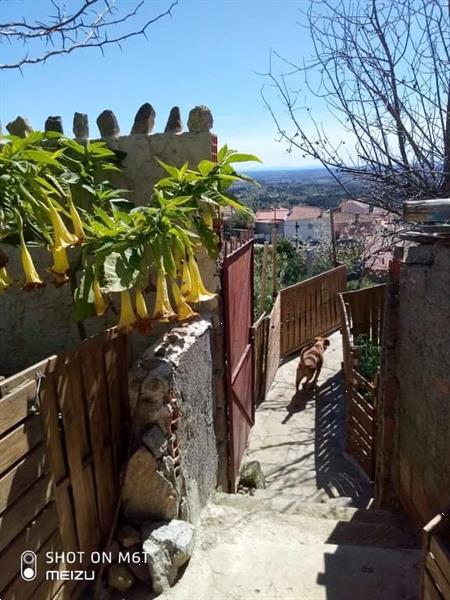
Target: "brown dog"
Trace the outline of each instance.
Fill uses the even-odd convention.
[[[323,365],[323,354],[330,343],[328,339],[321,337],[315,337],[312,345],[301,351],[299,364],[297,368],[296,383],[296,393],[298,393],[300,384],[303,378],[307,377],[303,387],[309,386],[313,388],[316,384]]]

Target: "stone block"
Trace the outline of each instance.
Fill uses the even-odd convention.
[[[139,524],[150,519],[168,519],[177,517],[179,507],[178,494],[175,488],[157,468],[157,462],[153,455],[145,448],[141,447],[134,452],[128,463],[122,495],[123,515],[129,522]]]
[[[150,523],[143,526],[142,530],[143,548],[155,592],[162,593],[175,583],[179,569],[190,559],[194,548],[195,540],[195,531],[191,523],[175,519],[170,521]]]
[[[152,425],[146,429],[141,438],[142,443],[148,448],[155,458],[160,459],[163,455],[167,454],[168,448],[168,441],[165,434],[161,429],[160,426],[155,424],[156,425]]]

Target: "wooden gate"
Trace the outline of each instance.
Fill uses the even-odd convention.
[[[347,450],[359,463],[372,480],[375,474],[376,434],[377,387],[375,382],[367,380],[358,370],[358,357],[361,349],[355,344],[356,335],[365,334],[375,345],[380,345],[383,325],[384,307],[386,286],[384,284],[355,291],[340,294],[342,328],[343,350],[347,420],[346,427]]]
[[[346,266],[340,266],[331,270],[301,282],[280,290],[279,296],[280,300],[280,356],[283,358],[296,351],[319,335],[326,336],[337,330],[341,326],[341,321],[338,294],[346,290]]]
[[[255,402],[254,397],[254,375],[252,333],[253,303],[253,239],[224,258],[223,271],[223,289],[226,345],[226,373],[228,417],[229,465],[228,474],[230,491],[235,492],[242,458],[246,447],[251,427],[254,423]]]
[[[57,578],[62,570],[90,569],[90,552],[102,549],[113,522],[115,507],[119,494],[119,473],[125,459],[128,411],[126,338],[114,329],[81,344],[75,351],[51,357],[18,374],[0,382],[0,598],[17,600],[80,597],[81,590],[76,581]],[[23,551],[34,551],[37,556],[37,577],[32,581],[24,581],[20,575],[20,558]],[[83,553],[80,562],[66,565],[62,562],[46,562],[46,552],[71,551]]]

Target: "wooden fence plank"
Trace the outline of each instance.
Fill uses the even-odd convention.
[[[424,587],[423,592],[422,600],[445,600],[434,584],[434,583],[429,574],[425,571],[424,575],[423,584]]]
[[[318,335],[328,335],[340,327],[340,317],[338,292],[344,291],[346,283],[345,268],[342,266],[281,290],[279,294],[281,305],[280,310],[281,330],[280,353],[282,358],[298,350]]]
[[[444,544],[440,541],[438,536],[432,534],[430,541],[430,545],[429,549],[431,554],[433,555],[437,565],[440,569],[447,582],[450,590],[450,552],[445,548]]]
[[[107,385],[107,395],[109,406],[112,439],[116,440],[113,451],[115,471],[116,477],[118,477],[122,461],[125,454],[125,450],[123,442],[123,438],[120,434],[123,427],[124,417],[122,410],[122,404],[121,400],[122,390],[119,377],[120,370],[120,358],[116,350],[115,340],[110,340],[105,342],[104,351],[104,356]]]
[[[36,395],[37,388],[35,380],[32,380],[13,390],[9,393],[1,397],[0,402],[0,436],[20,422],[24,420],[29,416],[30,406]]]
[[[94,464],[94,469],[99,516],[99,526],[104,538],[107,534],[111,525],[117,489],[116,480],[117,475],[114,470],[112,447],[113,436],[111,432],[108,402],[108,393],[103,364],[103,346],[97,343],[86,346],[82,358],[82,366],[86,389],[86,399],[89,418]]]
[[[41,424],[38,416],[35,415],[30,417],[23,423],[0,439],[0,475],[18,461],[28,452],[40,443],[43,438],[43,434]]]
[[[2,398],[17,388],[31,380],[36,380],[36,373],[45,372],[47,369],[49,364],[56,360],[56,356],[52,356],[39,362],[28,368],[1,381],[0,382],[0,398]]]
[[[20,563],[19,558],[24,551],[29,550],[37,552],[43,542],[49,538],[56,530],[58,526],[58,516],[54,504],[50,503],[44,510],[40,512],[34,520],[17,536],[14,539],[0,555],[0,561],[1,565],[0,574],[0,598],[3,590],[20,572]]]
[[[364,428],[373,439],[375,429],[373,417],[363,410],[363,409],[358,403],[351,399],[348,403],[349,414],[355,418]]]
[[[4,549],[52,499],[53,492],[51,479],[48,475],[40,480],[24,495],[0,515],[0,529],[1,533],[0,544],[0,551]]]
[[[80,551],[89,551],[95,548],[99,533],[96,510],[92,511],[92,502],[90,498],[95,497],[91,472],[89,468],[84,469],[82,460],[85,448],[84,423],[84,414],[80,415],[75,409],[80,407],[81,403],[73,399],[70,382],[69,370],[61,363],[55,371],[55,381],[64,428],[66,450],[73,493],[76,526]]]
[[[13,468],[0,478],[0,514],[19,497],[47,471],[46,459],[44,446],[41,444],[33,450],[21,461]]]
[[[444,598],[446,600],[450,597],[450,584],[447,578],[445,577],[436,561],[432,555],[429,552],[426,557],[425,563],[425,567],[439,591],[440,591]]]

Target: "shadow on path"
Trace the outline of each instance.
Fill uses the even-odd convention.
[[[343,496],[352,498],[355,506],[365,507],[372,494],[371,484],[352,461],[344,455],[346,430],[344,389],[342,372],[339,372],[325,381],[316,391],[315,438],[316,478],[317,488],[324,488],[330,496]]]

